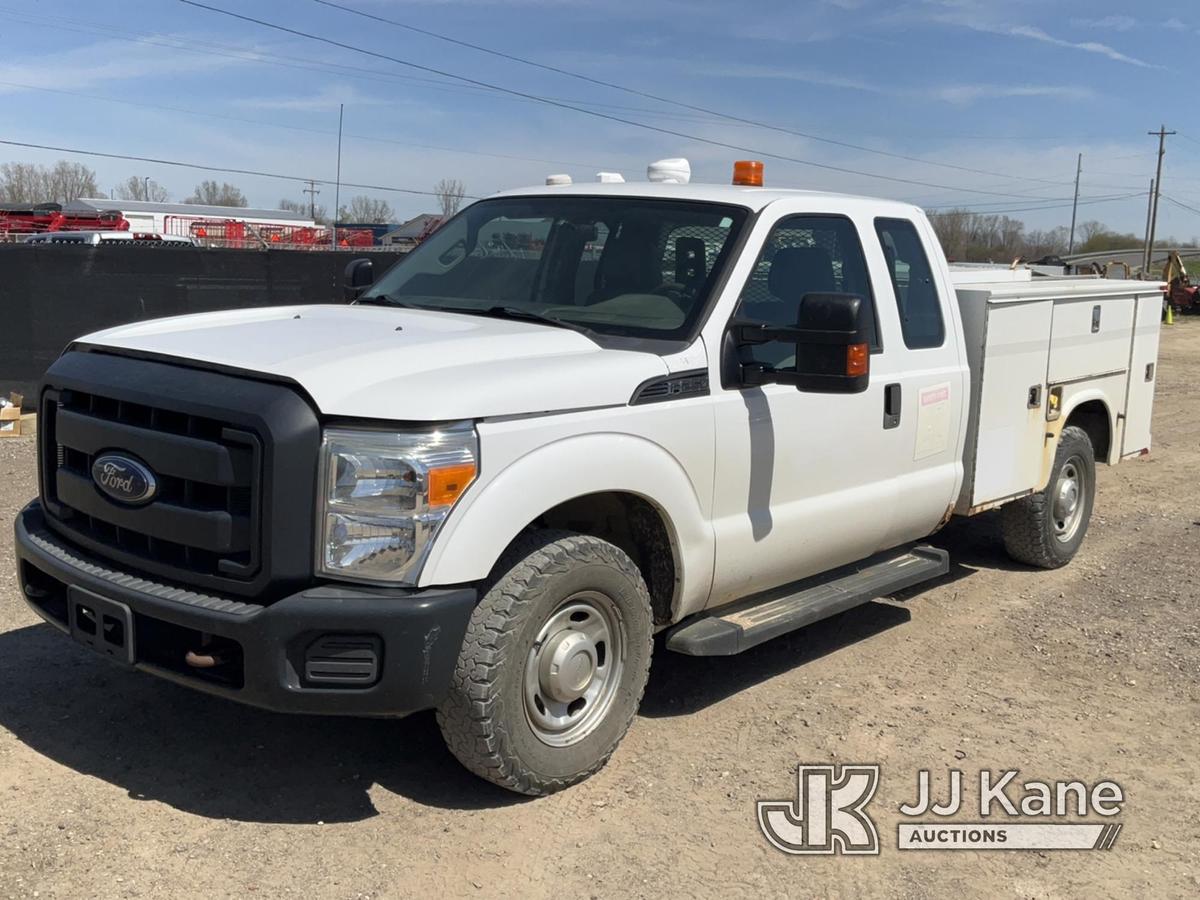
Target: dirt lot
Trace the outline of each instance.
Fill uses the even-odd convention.
[[[1200,793],[1196,752],[1200,744],[1200,395],[1200,321],[1186,319],[1164,333],[1152,457],[1101,471],[1097,514],[1081,555],[1069,568],[1048,574],[1015,567],[998,551],[994,520],[958,521],[936,539],[953,552],[953,572],[932,588],[874,603],[732,659],[697,660],[659,652],[641,715],[608,769],[581,786],[547,799],[523,800],[472,778],[442,748],[431,715],[396,721],[353,721],[268,715],[115,668],[43,626],[18,597],[9,539],[0,544],[0,897],[319,896],[645,896],[671,894],[974,896],[1196,896],[1200,891]],[[917,769],[929,767],[940,785],[952,766],[974,781],[980,768],[1021,770],[1024,777],[1119,781],[1127,792],[1122,834],[1111,852],[900,852],[895,849],[898,804],[914,799]],[[883,780],[872,806],[884,847],[879,858],[787,857],[766,844],[755,823],[755,800],[794,797],[797,762],[880,762]],[[5,525],[35,489],[33,443],[0,439],[0,519]]]

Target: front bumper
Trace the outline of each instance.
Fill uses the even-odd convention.
[[[187,686],[274,711],[392,717],[435,707],[445,695],[477,596],[472,588],[411,591],[328,585],[313,587],[264,606],[192,592],[114,570],[63,541],[47,527],[40,504],[34,501],[18,514],[14,525],[20,586],[28,605],[50,624],[110,658]]]

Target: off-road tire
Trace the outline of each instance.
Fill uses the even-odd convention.
[[[471,617],[448,694],[437,710],[437,720],[448,748],[468,770],[507,789],[529,795],[549,794],[580,782],[603,767],[630,726],[640,704],[648,676],[652,650],[653,624],[650,595],[638,568],[623,550],[600,538],[563,531],[532,531],[518,538],[496,566]],[[624,661],[620,681],[607,712],[592,732],[570,746],[554,747],[540,740],[527,718],[523,691],[526,663],[540,629],[565,599],[582,590],[602,592],[612,600],[624,625]]]
[[[1076,426],[1068,426],[1061,433],[1053,467],[1046,489],[1005,505],[1001,511],[1001,523],[1004,542],[1008,555],[1016,561],[1033,566],[1050,569],[1066,565],[1074,557],[1086,534],[1094,504],[1095,488],[1095,463],[1093,446],[1086,432]],[[1062,540],[1056,533],[1053,511],[1055,491],[1067,462],[1073,462],[1082,474],[1083,488],[1080,498],[1082,519],[1069,540]]]

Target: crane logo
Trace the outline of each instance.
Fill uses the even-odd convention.
[[[774,801],[757,801],[757,813],[759,826],[767,840],[779,850],[792,855],[820,854],[879,855],[878,829],[864,809],[874,795],[879,783],[880,769],[878,765],[801,765],[797,772],[797,794],[794,800]]]

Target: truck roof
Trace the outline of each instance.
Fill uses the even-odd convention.
[[[544,196],[605,196],[684,200],[739,205],[757,212],[776,200],[807,198],[824,206],[835,205],[855,206],[868,203],[873,210],[902,214],[908,216],[925,214],[918,206],[893,200],[827,192],[780,188],[752,187],[728,184],[631,182],[617,183],[582,182],[566,185],[544,185],[504,191],[491,196],[497,197]]]

